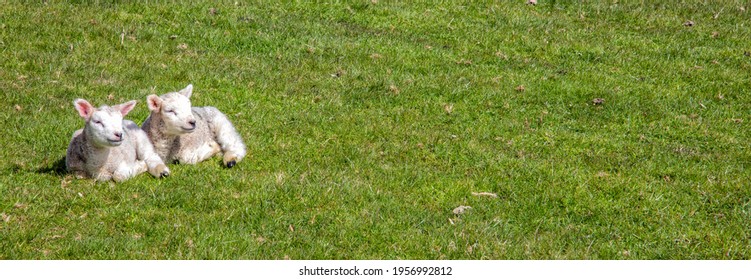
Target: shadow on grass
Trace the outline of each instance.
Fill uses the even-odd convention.
[[[33,172],[40,174],[47,174],[59,176],[64,176],[68,173],[66,169],[66,157],[62,157],[50,165],[45,167],[38,168]]]

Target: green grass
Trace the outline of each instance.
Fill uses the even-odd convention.
[[[164,4],[63,3],[31,4],[0,0],[0,117],[3,127],[0,136],[0,259],[729,259],[751,259],[751,199],[749,134],[751,85],[751,3],[740,1],[544,1],[533,7],[521,1],[407,4],[388,1],[334,1],[330,3],[222,3]],[[77,180],[64,173],[63,157],[72,132],[84,125],[72,107],[73,98],[86,98],[97,106],[135,99],[140,102],[128,118],[140,123],[147,117],[146,96],[180,89],[194,83],[193,105],[218,107],[229,116],[248,144],[249,157],[233,169],[222,169],[219,157],[196,165],[172,165],[172,176],[160,181],[145,174],[121,184]],[[460,216],[451,212],[459,204],[473,207]],[[471,192],[495,192],[499,198],[475,197]],[[603,105],[592,105],[593,98],[605,98]]]

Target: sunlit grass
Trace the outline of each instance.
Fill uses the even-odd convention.
[[[332,4],[199,2],[184,5],[25,3],[5,2],[0,10],[0,115],[3,125],[0,144],[0,259],[748,259],[751,255],[751,189],[748,181],[751,68],[751,6],[741,0],[716,4],[659,2],[634,4],[612,2],[541,1],[534,7],[519,1],[495,3],[459,2],[411,4],[382,1],[346,1]],[[171,166],[173,176],[159,181],[145,174],[121,184],[76,180],[64,172],[63,156],[72,132],[84,125],[70,103],[75,98],[85,98],[97,106],[135,99],[140,103],[128,117],[140,124],[147,116],[146,95],[177,90],[190,83],[194,84],[193,105],[214,106],[226,113],[245,139],[250,156],[233,169],[222,168],[219,157],[199,164]],[[473,207],[459,216],[451,212],[460,204]],[[499,197],[473,196],[471,192],[492,192]]]

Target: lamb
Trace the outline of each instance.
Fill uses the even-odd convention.
[[[155,177],[160,178],[168,176],[170,171],[159,156],[155,153],[152,145],[145,132],[138,127],[134,122],[122,119],[135,107],[136,100],[113,106],[102,106],[95,109],[87,100],[77,99],[72,103],[80,116],[86,120],[85,127],[74,132],[67,150],[66,161],[67,170],[80,178],[93,178],[98,181],[112,181],[121,182],[147,171]]]
[[[214,107],[192,107],[190,100],[193,90],[192,83],[185,88],[177,92],[172,92],[159,96],[152,94],[147,97],[147,104],[151,112],[149,117],[144,121],[142,128],[152,142],[158,155],[166,162],[176,162],[186,164],[195,164],[222,152],[224,166],[231,168],[243,159],[246,154],[246,147],[237,131],[224,114]]]

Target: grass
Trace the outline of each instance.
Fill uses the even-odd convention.
[[[0,259],[747,259],[751,257],[751,205],[749,131],[751,100],[751,4],[746,1],[642,1],[636,4],[613,1],[541,1],[538,6],[501,2],[441,2],[409,4],[386,1],[334,1],[330,3],[275,3],[195,2],[188,4],[63,3],[55,1],[34,4],[0,1],[0,117],[3,127],[0,137]],[[144,97],[180,89],[194,83],[193,105],[218,107],[230,117],[247,143],[250,156],[233,169],[222,169],[219,157],[196,165],[171,165],[172,176],[160,181],[145,174],[121,184],[76,180],[64,172],[65,151],[72,132],[84,125],[71,106],[73,98],[86,98],[97,106],[138,99],[137,108],[127,117],[140,124],[148,115]],[[473,207],[459,216],[451,211],[460,204]],[[496,192],[498,198],[472,196],[472,192]]]

